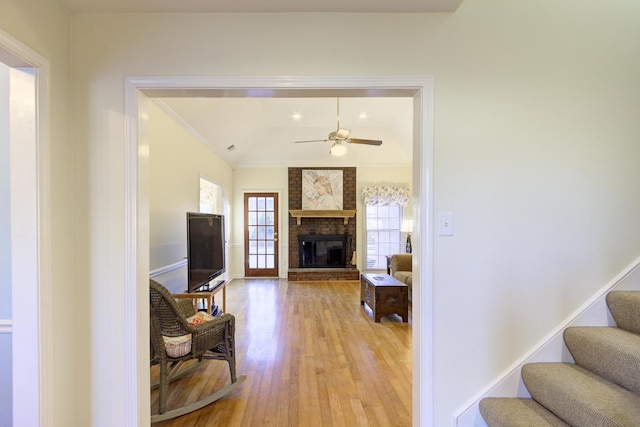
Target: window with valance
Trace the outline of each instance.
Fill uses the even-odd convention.
[[[366,256],[365,263],[366,269],[379,270],[385,269],[387,265],[386,256],[403,252],[403,242],[401,228],[403,217],[403,208],[409,204],[409,188],[396,186],[372,186],[362,188],[362,199],[365,206],[365,216]]]
[[[388,186],[371,186],[362,188],[362,195],[363,203],[367,206],[379,206],[398,205],[404,207],[408,205],[410,198],[409,189],[408,187]]]

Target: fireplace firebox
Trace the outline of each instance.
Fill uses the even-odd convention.
[[[331,235],[327,234],[318,234],[298,235],[299,249],[299,268],[344,268],[346,264],[348,233]]]

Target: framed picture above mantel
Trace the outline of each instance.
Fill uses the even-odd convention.
[[[334,211],[343,209],[343,170],[319,170],[311,169],[309,170],[302,170],[302,210],[329,210]]]

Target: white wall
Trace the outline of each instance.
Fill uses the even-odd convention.
[[[9,67],[0,62],[0,425],[10,425],[12,421],[12,377],[11,308],[11,241],[10,216],[9,131]]]
[[[436,237],[435,260],[435,400],[442,426],[451,421],[448,412],[517,359],[639,255],[640,228],[636,227],[640,212],[640,194],[634,188],[639,178],[640,147],[636,143],[640,126],[634,118],[640,110],[640,87],[634,74],[640,71],[639,42],[640,4],[627,2],[600,3],[479,1],[465,2],[453,22],[462,30],[447,34],[448,64],[436,80],[435,194],[437,211],[454,211],[456,237]]]
[[[76,344],[88,342],[89,322],[77,322],[78,318],[87,319],[86,301],[89,288],[84,281],[80,281],[76,272],[85,268],[78,259],[76,250],[80,234],[87,241],[81,218],[87,216],[88,212],[82,202],[88,199],[88,194],[79,190],[81,186],[74,176],[76,162],[75,153],[79,146],[73,141],[70,117],[71,88],[70,81],[71,58],[70,53],[70,13],[56,2],[41,0],[25,2],[18,0],[3,1],[0,16],[0,30],[49,60],[50,70],[48,82],[49,92],[42,99],[49,99],[49,136],[48,155],[51,164],[41,164],[39,169],[46,172],[41,181],[49,184],[51,197],[42,208],[49,212],[51,224],[48,228],[50,245],[48,254],[40,253],[41,259],[49,258],[51,266],[47,293],[51,295],[51,322],[46,326],[56,333],[51,343],[51,359],[44,361],[42,367],[50,381],[51,389],[43,390],[44,405],[52,411],[46,413],[45,425],[76,425],[78,412],[91,409],[79,406],[78,394],[88,389],[88,346]],[[32,304],[23,310],[34,310]],[[87,252],[88,245],[84,244],[83,251]],[[30,301],[37,297],[31,294]],[[24,408],[25,413],[33,408]]]
[[[91,317],[105,323],[92,325],[101,337],[80,353],[90,352],[91,380],[78,380],[79,404],[92,410],[90,425],[112,425],[122,422],[124,356],[120,353],[124,328],[122,279],[125,269],[120,249],[124,246],[123,141],[123,77],[129,75],[265,75],[435,75],[435,211],[454,211],[456,236],[435,239],[434,268],[434,426],[448,426],[459,408],[639,254],[640,193],[634,188],[640,179],[638,134],[640,56],[636,55],[640,41],[640,4],[621,0],[607,2],[478,0],[464,2],[455,15],[353,14],[249,14],[245,15],[139,14],[78,14],[73,17],[76,147],[87,156],[81,163],[78,178],[87,184],[78,198],[88,201],[84,248],[89,266],[84,282],[88,290],[80,294]],[[337,28],[349,31],[308,31],[312,28]],[[109,365],[109,375],[97,371]]]
[[[227,164],[191,134],[181,126],[155,103],[151,102],[149,106],[149,156],[150,207],[149,211],[150,221],[150,271],[183,262],[186,256],[186,212],[199,212],[199,177],[204,177],[222,187],[223,206],[230,206],[233,195],[232,172],[231,167]],[[231,219],[227,210],[227,221]],[[184,281],[186,286],[186,275]]]

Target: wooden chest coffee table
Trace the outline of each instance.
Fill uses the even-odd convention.
[[[375,322],[379,322],[381,318],[390,314],[397,314],[401,316],[404,322],[408,322],[408,286],[387,274],[361,274],[361,305],[367,304],[372,310]]]

